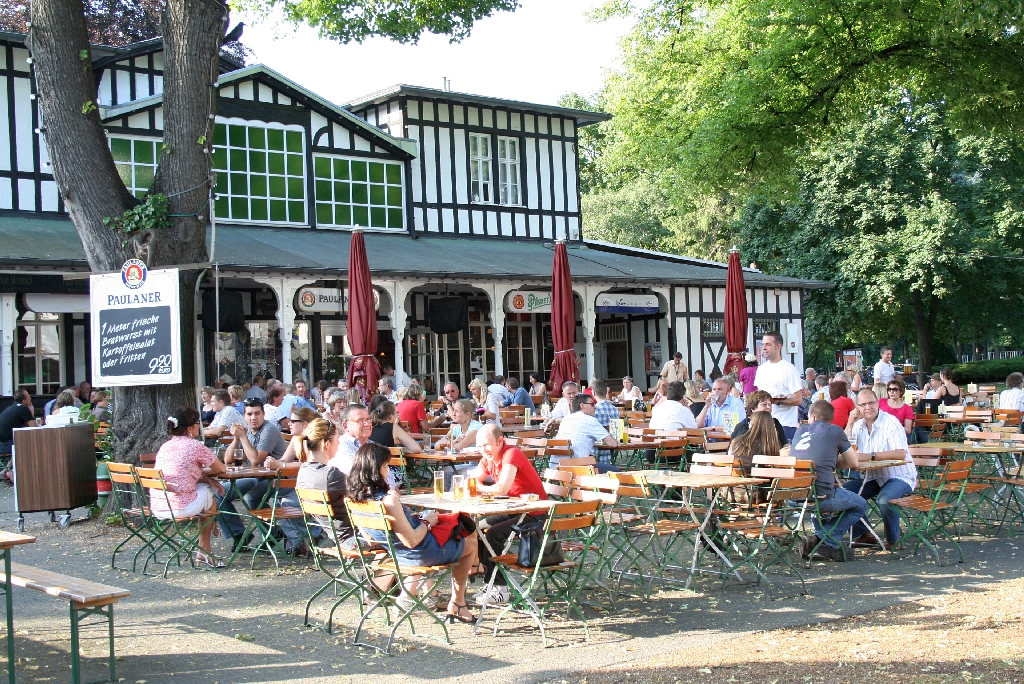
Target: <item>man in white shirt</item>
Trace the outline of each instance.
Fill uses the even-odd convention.
[[[857,407],[851,412],[846,431],[857,452],[863,458],[870,454],[870,460],[904,460],[904,465],[868,470],[863,481],[859,479],[851,479],[844,484],[845,488],[858,494],[865,499],[875,498],[883,519],[887,551],[900,539],[900,515],[898,507],[891,505],[889,501],[911,495],[917,485],[917,471],[908,448],[907,436],[903,424],[891,414],[880,411],[877,398],[871,389],[862,389],[857,395],[856,401]],[[853,527],[854,543],[860,545],[873,545],[877,543],[863,522],[859,522]]]
[[[773,331],[764,335],[762,342],[762,351],[766,361],[758,367],[754,384],[758,389],[768,392],[772,397],[773,404],[772,411],[773,416],[782,425],[787,441],[791,441],[799,424],[798,408],[802,402],[804,385],[796,366],[782,358],[783,339],[780,333]]]
[[[827,402],[831,401],[829,394],[829,386],[827,376],[823,375],[817,375],[814,380],[815,390],[811,397],[812,404],[816,401],[823,400]]]
[[[688,379],[688,370],[686,365],[682,363],[682,352],[676,352],[673,357],[673,361],[666,362],[661,372],[660,377],[671,382],[677,381],[684,382]]]
[[[241,415],[231,403],[230,395],[227,390],[219,389],[214,392],[211,404],[216,414],[209,427],[204,430],[204,437],[208,439],[217,439],[226,435],[229,431],[232,425],[239,424],[244,426],[244,421]]]
[[[275,384],[266,391],[264,407],[265,420],[279,427],[290,427],[290,413],[282,407],[285,394],[285,389],[283,385]]]
[[[882,383],[886,384],[892,381],[898,373],[891,362],[893,355],[892,349],[887,346],[882,346],[880,354],[880,359],[874,366],[874,383]]]
[[[555,438],[569,440],[571,444],[574,458],[582,458],[594,455],[594,445],[600,443],[610,446],[615,446],[617,441],[598,421],[595,416],[596,399],[590,395],[582,394],[575,394],[572,404],[573,412],[562,420]],[[619,470],[616,466],[599,463],[595,466],[598,472],[604,473]],[[551,467],[556,468],[558,459],[551,458]]]
[[[356,451],[369,440],[372,429],[372,422],[366,408],[359,404],[350,404],[340,411],[339,420],[342,430],[335,455],[327,464],[336,468],[347,476],[350,472],[353,464]]]
[[[667,387],[666,394],[666,400],[653,407],[649,425],[650,429],[666,430],[695,429],[697,425],[691,410],[681,402],[685,394],[685,386],[680,382],[670,382]]]
[[[579,393],[579,384],[573,381],[565,381],[562,386],[562,396],[556,403],[551,412],[548,422],[564,418],[573,412],[572,405],[575,398]]]
[[[1024,382],[1024,374],[1018,372],[1014,372],[1009,375],[1006,380],[1006,390],[999,394],[999,409],[1009,410],[1024,411]]]

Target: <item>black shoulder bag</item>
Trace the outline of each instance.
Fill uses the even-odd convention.
[[[536,567],[538,558],[541,554],[541,547],[546,523],[544,519],[528,519],[511,528],[519,535],[519,546],[517,564],[524,567]],[[561,544],[558,539],[549,539],[544,546],[541,562],[542,566],[558,565],[564,561]]]

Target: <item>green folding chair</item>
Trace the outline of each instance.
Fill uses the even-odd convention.
[[[111,569],[125,569],[116,567],[116,557],[128,543],[135,539],[142,544],[134,553],[131,571],[135,572],[140,554],[147,551],[152,552],[155,538],[147,521],[148,511],[145,504],[145,495],[140,489],[135,467],[131,464],[108,462],[108,468],[112,487],[111,498],[123,526],[128,532],[128,536],[114,547],[111,557]]]
[[[539,552],[536,564],[530,567],[518,565],[518,555],[512,554],[493,557],[494,562],[506,580],[511,594],[510,602],[496,617],[493,634],[497,636],[502,619],[511,612],[525,613],[532,618],[541,632],[543,645],[547,646],[545,615],[556,604],[566,604],[566,619],[572,619],[573,614],[578,616],[589,639],[589,627],[578,599],[584,584],[584,569],[598,530],[596,525],[601,505],[601,500],[557,504],[551,508],[545,523],[540,548],[544,549],[550,540],[560,540],[562,536],[573,534],[576,538],[584,540],[576,558],[568,558],[555,565],[543,566],[544,554]]]
[[[378,573],[389,572],[395,574],[396,584],[390,591],[380,593],[379,598],[363,612],[353,637],[353,644],[372,648],[389,655],[397,630],[406,621],[414,635],[416,630],[411,615],[418,611],[423,612],[442,628],[445,643],[452,644],[447,628],[443,620],[423,603],[423,596],[428,596],[451,576],[452,565],[432,566],[420,566],[402,565],[397,557],[395,546],[397,542],[383,504],[377,500],[361,503],[345,500],[351,523],[356,530],[363,531],[375,530],[382,533],[386,541],[379,544],[382,551],[386,551],[386,558],[377,558],[373,552],[377,545],[362,534],[357,534],[361,572],[360,583],[365,587],[370,586]],[[394,608],[398,613],[385,647],[360,640],[360,634],[367,619],[376,611],[383,608],[387,625],[391,625],[390,609]],[[406,578],[419,577],[431,582],[425,591],[402,595],[402,588]],[[397,602],[401,596],[408,602],[408,607],[403,609]]]
[[[150,561],[159,564],[158,555],[164,549],[168,555],[164,564],[163,577],[166,577],[171,563],[181,567],[181,556],[185,555],[189,560],[190,565],[195,568],[194,551],[198,550],[198,539],[203,529],[214,522],[214,515],[202,514],[185,518],[175,515],[169,501],[167,484],[160,469],[136,468],[140,488],[149,491],[150,502],[153,496],[163,497],[164,501],[169,512],[167,518],[158,517],[151,512],[145,516],[153,538],[152,552],[148,555],[143,568],[144,575]]]
[[[932,552],[938,565],[949,565],[942,562],[936,543],[940,538],[951,542],[958,554],[960,563],[964,562],[963,552],[957,540],[946,528],[955,525],[956,515],[963,501],[965,489],[975,460],[949,461],[934,486],[923,495],[912,495],[892,500],[888,503],[898,507],[906,523],[906,528],[898,544],[891,551],[895,555],[900,547],[906,548],[914,540],[913,556],[923,543]]]
[[[321,627],[328,635],[332,633],[334,613],[339,606],[352,597],[358,602],[360,614],[365,610],[365,596],[372,595],[374,587],[364,585],[365,576],[360,571],[361,552],[358,547],[352,548],[343,544],[334,523],[333,512],[328,493],[323,490],[295,489],[303,515],[315,568],[328,577],[328,581],[309,597],[305,606],[303,626],[310,627],[309,612],[314,602],[328,590],[332,590],[333,603],[328,613],[325,625]],[[322,538],[332,543],[321,546],[317,544],[312,530],[323,529]],[[367,542],[367,552],[373,554],[381,548]]]

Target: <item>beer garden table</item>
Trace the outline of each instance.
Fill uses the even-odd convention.
[[[250,478],[264,480],[277,479],[278,471],[274,469],[246,465],[244,466],[227,466],[227,472],[214,475],[209,469],[204,469],[203,474],[228,483],[225,493],[225,498],[229,491],[234,489],[236,495],[234,499],[241,502],[244,512],[240,513],[233,507],[229,510],[222,510],[218,504],[218,514],[236,515],[242,518],[248,517],[250,509],[244,497],[237,487],[237,482],[242,479]],[[233,552],[226,565],[229,569],[242,550],[241,544]],[[257,507],[262,507],[270,493],[269,487],[267,492]],[[248,523],[242,522],[248,529]]]
[[[402,503],[408,506],[464,514],[473,519],[479,529],[479,522],[491,516],[506,515],[519,515],[518,523],[522,523],[525,516],[531,513],[546,512],[561,502],[549,499],[533,501],[505,497],[485,500],[481,497],[468,497],[456,500],[448,492],[443,499],[437,499],[431,494],[421,494],[401,497]],[[477,534],[492,557],[507,553],[515,537],[514,533],[510,536],[500,554],[495,552],[484,534]],[[498,570],[496,566],[484,589],[487,594],[492,589]],[[474,634],[482,622],[486,606],[482,606],[474,628]],[[515,578],[510,578],[511,582],[515,583]]]
[[[682,503],[692,521],[698,525],[693,556],[684,588],[689,589],[696,572],[704,572],[714,574],[731,574],[712,570],[698,569],[697,564],[702,544],[710,547],[728,568],[733,569],[733,564],[716,544],[707,531],[715,510],[715,505],[722,491],[735,487],[745,487],[763,484],[769,481],[761,478],[709,475],[672,471],[634,471],[629,474],[639,477],[646,485],[655,485],[663,488],[658,499],[650,508],[652,521],[656,519],[659,509],[664,502],[667,491],[672,488],[713,490],[713,494],[707,504],[707,511],[702,521],[698,517],[691,506],[690,497],[682,496]],[[731,570],[741,582],[742,578],[737,570]]]

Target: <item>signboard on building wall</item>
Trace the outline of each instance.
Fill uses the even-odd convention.
[[[298,290],[296,297],[298,310],[307,313],[320,313],[341,314],[347,312],[347,294],[345,290],[337,288],[325,288],[305,287]],[[380,305],[379,293],[373,288],[375,310],[379,311]]]
[[[90,275],[90,294],[92,385],[101,387],[164,384],[177,384],[181,382],[181,360],[180,317],[178,269],[148,270],[143,262],[134,259],[126,262],[118,274]]]
[[[512,291],[506,297],[505,309],[506,313],[523,313],[527,314],[538,313],[551,313],[552,297],[550,292]]]
[[[660,343],[657,342],[653,343],[645,343],[644,348],[644,353],[645,365],[648,374],[659,374],[662,369],[662,349]]]
[[[786,353],[795,354],[801,353],[802,349],[802,337],[800,325],[797,323],[785,323]]]
[[[659,309],[658,299],[656,295],[645,295],[610,293],[602,293],[597,296],[596,303],[596,313],[644,314],[653,314],[658,313]]]

